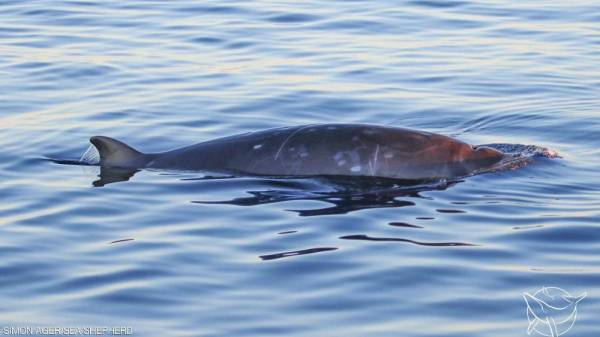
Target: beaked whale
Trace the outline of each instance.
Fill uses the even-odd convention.
[[[317,124],[278,128],[220,138],[161,153],[144,154],[117,140],[102,136],[91,137],[90,141],[99,151],[101,168],[130,169],[165,169],[230,173],[238,175],[271,176],[363,176],[410,180],[446,179],[466,176],[494,165],[503,159],[504,153],[489,147],[474,146],[450,137],[434,133],[394,127],[359,124]]]

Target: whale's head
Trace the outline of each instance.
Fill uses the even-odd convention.
[[[501,161],[504,157],[503,153],[490,147],[480,146],[473,146],[467,143],[447,137],[438,137],[430,141],[433,145],[426,147],[426,150],[417,152],[419,155],[414,160],[416,169],[415,176],[421,175],[423,176],[443,178],[452,178],[466,176],[489,168]]]
[[[473,146],[464,144],[466,145],[461,147],[460,154],[461,154],[460,158],[463,163],[468,169],[470,171],[475,171],[480,169],[487,168],[501,161],[504,157],[503,153],[497,150],[490,147],[482,146]]]
[[[489,165],[494,164],[498,162],[503,159],[504,155],[503,153],[497,150],[490,147],[482,146],[473,146],[474,154],[471,156],[474,158],[473,160],[488,164]]]

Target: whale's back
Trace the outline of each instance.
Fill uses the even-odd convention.
[[[471,169],[464,160],[474,151],[470,145],[446,136],[425,132],[398,128],[356,124],[326,124],[279,128],[216,139],[158,155],[148,166],[155,168],[162,168],[236,172],[255,175],[284,176],[313,176],[322,175],[345,176],[373,176],[403,179],[424,179],[453,177],[469,173]]]

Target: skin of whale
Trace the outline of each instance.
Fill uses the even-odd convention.
[[[102,136],[94,136],[90,140],[100,153],[100,164],[103,168],[154,169],[219,172],[263,176],[368,176],[398,179],[419,180],[460,177],[491,166],[503,159],[503,153],[491,148],[473,146],[456,139],[438,134],[402,128],[359,124],[320,124],[278,128],[220,138],[161,153],[144,154],[115,139]]]

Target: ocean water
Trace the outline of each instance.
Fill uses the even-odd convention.
[[[573,295],[588,294],[577,306],[577,318],[567,336],[598,336],[600,329],[600,6],[596,1],[215,1],[97,1],[1,0],[0,5],[0,321],[0,335],[12,327],[124,327],[139,336],[527,336],[528,319],[523,292],[534,293],[544,287],[558,287]],[[329,122],[365,123],[414,128],[454,136],[474,144],[502,143],[539,145],[557,151],[562,158],[538,158],[521,169],[479,175],[434,187],[410,190],[349,188],[318,179],[274,179],[256,178],[206,179],[202,174],[142,170],[128,180],[95,187],[98,167],[57,164],[47,159],[79,159],[88,148],[91,135],[113,136],[145,152],[163,151],[226,135],[281,126]]]

